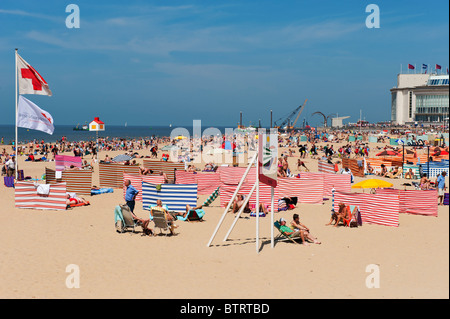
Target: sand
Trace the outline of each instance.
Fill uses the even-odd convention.
[[[120,234],[114,229],[114,206],[124,202],[121,191],[88,197],[91,205],[64,211],[45,211],[14,208],[14,190],[0,185],[0,206],[3,217],[0,235],[0,298],[86,298],[215,299],[219,298],[232,299],[250,298],[255,299],[361,298],[366,299],[393,298],[449,298],[449,215],[448,206],[439,207],[438,217],[401,214],[399,228],[366,224],[358,228],[351,228],[325,226],[330,216],[331,200],[322,205],[299,204],[294,211],[276,213],[276,217],[291,220],[293,213],[298,213],[301,220],[323,244],[305,246],[279,240],[272,249],[270,242],[271,227],[270,217],[260,218],[260,250],[257,254],[255,239],[256,226],[254,217],[241,217],[226,243],[222,240],[234,218],[228,214],[210,248],[207,244],[223,212],[218,200],[206,209],[205,222],[178,222],[177,236],[144,237],[141,232]],[[20,157],[19,162],[26,175],[41,177],[45,166],[53,168],[55,163],[24,162],[25,157]],[[79,272],[79,288],[68,288],[65,281],[74,274],[68,265],[76,265]],[[374,274],[369,265],[376,265],[379,270],[379,287],[370,288],[365,284]],[[149,212],[142,210],[142,204],[138,202],[135,211],[138,216],[147,217]],[[308,158],[304,161],[311,170],[317,171],[317,161]],[[98,185],[98,167],[95,167],[93,184]],[[395,187],[399,188],[403,180],[394,180]],[[149,151],[137,151],[142,155],[149,155]],[[111,157],[122,152],[107,152]],[[199,196],[199,204],[208,196]],[[291,168],[296,159],[290,158]]]

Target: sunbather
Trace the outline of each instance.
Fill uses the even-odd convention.
[[[70,205],[84,203],[82,204],[89,205],[89,202],[83,198],[82,197],[72,196],[68,193],[66,196],[66,205]]]
[[[429,190],[430,188],[430,181],[427,177],[427,175],[425,172],[422,176],[421,180],[420,181],[420,188],[423,190]]]
[[[233,213],[237,213],[240,209],[242,206],[244,202],[244,196],[239,194],[238,194],[232,206],[232,211]],[[250,213],[251,211],[249,207],[249,206],[248,202],[247,205],[245,207],[243,212],[246,213]]]
[[[300,236],[301,240],[302,238],[302,243],[307,246],[309,244],[305,241],[305,237],[303,231],[299,230],[295,231],[291,228],[286,225],[286,221],[284,218],[280,218],[280,231],[284,233],[286,235],[290,237],[295,237]]]
[[[339,208],[338,212],[333,211],[331,215],[330,222],[326,224],[326,226],[331,225],[334,220],[335,222],[335,227],[337,224],[339,218],[340,220],[340,216],[345,213],[346,208],[345,204],[341,202],[340,204],[339,202]]]
[[[414,177],[414,173],[410,167],[408,171],[408,172],[405,173],[405,179],[413,179]]]
[[[318,238],[313,237],[310,233],[310,231],[308,227],[300,222],[298,214],[293,214],[293,219],[291,222],[290,228],[295,231],[302,231],[303,233],[303,238],[305,238],[311,241],[316,244],[320,244],[322,243],[316,239]],[[304,241],[304,244],[307,245],[307,243],[308,242]]]

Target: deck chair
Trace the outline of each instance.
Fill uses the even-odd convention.
[[[135,231],[136,226],[140,226],[140,223],[134,219],[130,209],[125,203],[124,205],[119,205],[120,209],[120,212],[116,212],[116,217],[119,213],[119,215],[116,219],[116,230],[121,233],[124,233],[128,228],[132,228],[133,234]],[[121,219],[120,217],[121,214]]]
[[[275,221],[277,222],[274,222],[274,227],[279,231],[279,235],[275,238],[275,240],[279,240],[279,238],[284,237],[285,239],[289,239],[291,241],[296,244],[300,244],[294,240],[297,239],[301,239],[300,234],[300,232],[297,232],[293,234],[289,235],[288,235],[284,232],[280,230],[281,225],[279,221]]]
[[[351,227],[355,227],[362,226],[362,222],[361,215],[359,211],[359,207],[354,205],[347,206],[350,212],[350,217],[348,220],[344,220],[344,226]]]
[[[153,207],[151,212],[153,217],[153,220],[155,227],[160,229],[160,233],[162,233],[162,230],[169,231],[171,235],[175,235],[172,225],[170,225],[166,217],[166,215],[165,211],[157,209],[159,207],[155,207],[154,209]],[[168,234],[169,233],[164,234],[167,236]]]

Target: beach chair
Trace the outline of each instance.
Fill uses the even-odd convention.
[[[159,207],[154,207],[156,208],[152,208],[151,213],[153,217],[153,220],[155,227],[160,229],[160,233],[162,233],[162,230],[167,231],[169,231],[171,235],[175,235],[172,225],[170,225],[166,217],[166,215],[165,211],[157,209]],[[169,233],[165,233],[166,237]]]
[[[350,212],[350,216],[348,219],[344,219],[344,226],[349,227],[355,227],[362,226],[362,221],[361,216],[359,211],[359,207],[354,205],[349,205],[351,206],[347,206],[347,208]]]
[[[293,234],[289,235],[288,235],[280,229],[281,226],[279,221],[275,221],[277,222],[274,222],[274,227],[279,231],[279,235],[275,238],[275,240],[279,240],[282,237],[291,241],[296,244],[300,244],[294,240],[299,239],[301,239],[300,234],[300,232],[297,232]]]
[[[128,205],[124,204],[125,205],[119,205],[119,211],[115,210],[116,220],[116,230],[121,233],[124,233],[128,228],[132,228],[133,233],[135,233],[135,228],[140,225],[140,223],[134,219],[131,211]]]

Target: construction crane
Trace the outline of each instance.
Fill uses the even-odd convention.
[[[307,101],[307,99],[305,99],[304,103],[291,112],[287,117],[283,117],[274,122],[275,126],[275,128],[281,129],[292,130],[294,129],[297,122],[300,116],[304,109],[304,107]],[[292,125],[291,126],[291,122],[295,115],[297,115],[295,119],[292,123]],[[281,120],[283,120],[278,126],[277,122]]]

